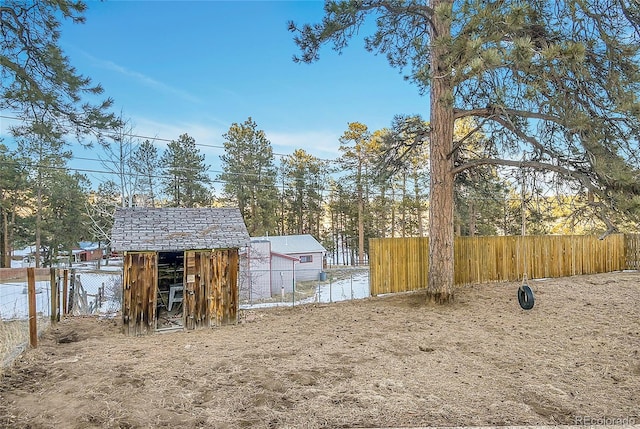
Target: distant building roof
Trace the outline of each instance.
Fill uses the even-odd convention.
[[[285,254],[275,252],[271,252],[271,257],[275,256],[290,260],[295,261],[299,261],[299,258]]]
[[[78,247],[83,250],[95,250],[99,248],[100,247],[98,243],[86,241],[82,241],[78,243]]]
[[[116,251],[163,251],[238,248],[247,245],[250,241],[249,235],[240,212],[238,208],[117,208],[115,213],[111,239],[112,249]]]
[[[252,237],[251,241],[269,241],[271,244],[271,251],[276,253],[287,254],[305,253],[328,252],[311,234],[304,234],[302,235],[272,236],[258,237]]]

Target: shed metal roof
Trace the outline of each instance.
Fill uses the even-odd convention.
[[[112,230],[111,244],[114,251],[167,251],[209,249],[239,248],[247,245],[250,241],[249,235],[240,212],[238,208],[117,208],[114,217],[114,224]]]
[[[271,251],[274,252],[284,254],[309,253],[321,252],[326,253],[327,251],[311,234],[303,234],[301,235],[273,236],[257,237],[252,237],[252,241],[270,241],[271,245]]]

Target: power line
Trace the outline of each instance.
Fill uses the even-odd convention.
[[[163,180],[175,179],[175,176],[166,174],[157,174],[147,175],[131,171],[125,172],[81,168],[66,166],[56,166],[34,163],[18,161],[0,161],[0,165],[24,167],[34,169],[41,169],[57,171],[71,171],[79,173],[87,173],[117,176],[123,175],[130,178],[147,178]],[[223,180],[209,177],[209,183],[220,184],[224,184],[231,183],[227,180]],[[244,177],[258,177],[253,173],[224,173],[226,174]],[[267,188],[271,185],[257,182],[255,183],[248,183],[247,186],[254,186],[258,188]],[[295,189],[294,185],[281,186],[273,183],[272,187],[280,189]],[[327,189],[319,186],[318,191],[327,191]],[[188,171],[189,169],[183,167],[182,171]]]
[[[40,165],[36,163],[25,163],[17,161],[0,161],[0,165],[4,165],[21,166],[31,168],[39,168],[47,170],[60,171],[73,171],[79,173],[89,173],[120,176],[122,173],[113,171],[89,169],[83,168],[78,168],[63,166]],[[519,197],[510,197],[504,195],[500,197],[492,196],[484,197],[474,196],[470,198],[475,201],[519,201]],[[164,174],[157,174],[146,176],[143,174],[133,172],[125,173],[126,177],[147,177],[160,180],[167,179],[172,179],[176,177]],[[295,185],[289,184],[273,184],[272,186],[277,189],[287,190],[296,189]],[[269,184],[257,183],[253,183],[246,186],[253,186],[257,188],[266,188],[271,186]],[[226,180],[214,179],[210,179],[210,183],[217,184],[226,184],[231,182]],[[315,188],[320,192],[326,192],[331,191],[331,188],[326,187],[319,185]],[[252,173],[226,173],[239,176],[251,176],[255,177],[256,175]],[[377,196],[388,195],[388,193],[370,191],[368,195]],[[399,197],[402,198],[401,194]]]
[[[113,133],[103,134],[107,137],[117,142],[123,137],[129,137],[131,138],[148,140],[152,142],[157,141],[170,143],[178,140],[159,137],[152,137],[138,134],[123,132]],[[217,149],[227,149],[223,146],[196,142],[194,146]],[[12,116],[0,115],[1,118],[19,121],[27,123],[32,123],[35,121],[31,121]],[[274,156],[285,157],[291,156],[291,154],[287,154],[275,152],[272,152]],[[337,163],[339,160],[318,158],[319,161]]]
[[[76,160],[83,161],[100,162],[105,169],[101,170],[95,169],[71,167],[72,166],[60,167],[55,167],[24,162],[24,166],[31,168],[40,168],[73,171],[80,173],[86,173],[106,175],[124,176],[132,178],[145,178],[165,180],[175,177],[167,174],[154,174],[150,175],[144,174],[130,170],[126,171],[119,170],[115,167],[112,171],[107,165],[111,164],[118,168],[118,161],[114,160],[76,156],[72,154],[70,158],[64,158],[70,161]],[[105,134],[105,136],[113,139],[116,144],[122,143],[122,137],[127,137],[155,141],[172,142],[176,140],[159,137],[152,137],[133,133],[121,132],[117,134]],[[218,178],[213,178],[214,175],[230,175],[242,177],[257,177],[257,174],[244,172],[232,173],[219,170],[208,170],[205,172],[209,177],[209,182],[212,183],[224,184],[231,183],[227,180],[222,180]],[[219,149],[226,149],[224,146],[201,143],[194,143],[195,146]],[[27,120],[5,115],[0,115],[0,118],[15,120],[25,122],[30,122]],[[335,164],[341,162],[336,159],[326,159],[316,158],[317,160]],[[199,168],[180,167],[178,171],[199,171]],[[271,185],[265,184],[256,183],[251,186],[267,187]],[[291,156],[288,154],[273,153],[274,155],[282,157]],[[382,195],[382,192],[369,192],[373,195]],[[321,191],[328,191],[329,189],[322,187],[317,188]],[[292,185],[288,185],[286,189],[297,189]],[[285,185],[281,186],[274,184],[275,187],[285,189]],[[162,170],[161,166],[158,170]]]

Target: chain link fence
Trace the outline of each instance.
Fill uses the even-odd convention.
[[[313,303],[326,303],[370,297],[369,284],[369,272],[368,267],[340,267],[323,270],[286,269],[276,270],[249,270],[241,266],[239,290],[240,308],[245,309],[275,306],[292,306]]]
[[[109,271],[76,269],[64,270],[34,269],[34,281],[33,296],[30,298],[27,268],[0,269],[0,358],[1,368],[5,368],[36,338],[46,330],[52,321],[58,321],[63,314],[80,315],[95,315],[114,316],[121,309],[122,283],[121,267],[112,267]],[[33,311],[35,319],[30,316]]]
[[[248,309],[279,306],[292,306],[313,303],[328,303],[369,297],[369,271],[367,267],[344,267],[332,268],[321,271],[296,269],[286,270],[249,270],[241,266],[239,281],[240,309]],[[52,321],[56,321],[65,315],[100,315],[104,317],[116,317],[122,306],[122,267],[114,265],[100,269],[86,267],[55,271],[53,286],[50,269],[36,269],[34,295],[36,324],[38,335],[45,331]],[[30,343],[30,310],[27,269],[0,269],[0,360],[3,368],[10,364]]]
[[[3,269],[0,275],[0,356],[1,368],[5,368],[28,346],[30,337],[30,317],[27,269]],[[35,305],[35,323],[38,335],[45,331],[50,324],[51,304],[51,279],[48,268],[44,270],[38,270],[35,274],[35,284],[33,301]]]
[[[68,313],[72,315],[101,315],[107,317],[115,317],[117,313],[121,310],[122,300],[122,266],[112,266],[108,269],[94,270],[79,269],[71,270],[71,280],[69,290],[69,308]]]

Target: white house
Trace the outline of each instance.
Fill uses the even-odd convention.
[[[307,234],[303,235],[252,237],[246,255],[247,273],[240,288],[241,297],[247,299],[260,299],[292,292],[295,281],[317,280],[322,276],[324,265],[324,258],[327,251],[313,236]]]

